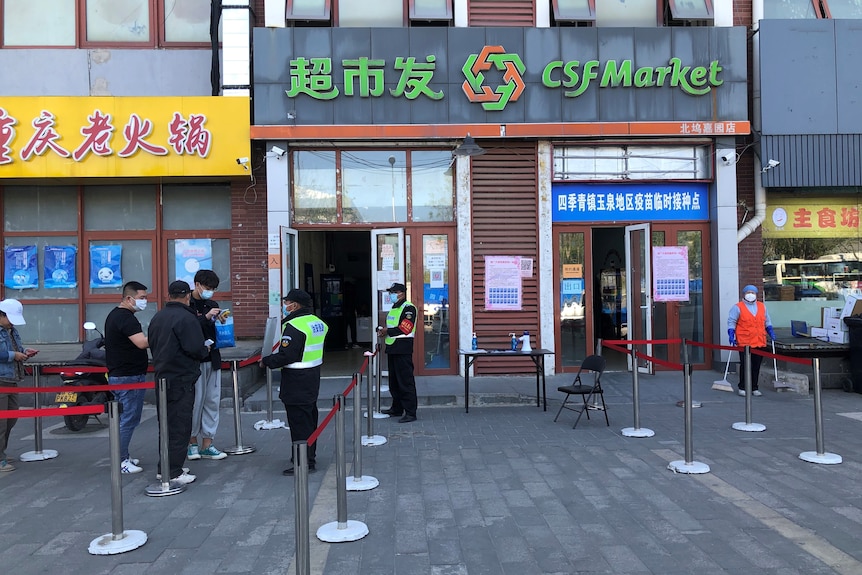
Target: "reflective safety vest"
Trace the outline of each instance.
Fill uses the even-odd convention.
[[[761,348],[766,346],[766,312],[764,304],[757,300],[756,305],[757,314],[753,316],[744,302],[737,302],[740,313],[736,328],[736,335],[739,345]]]
[[[391,308],[387,315],[386,322],[387,329],[398,327],[400,320],[401,313],[406,306],[412,306],[413,304],[406,300],[401,306]],[[384,339],[384,343],[387,345],[391,345],[399,338],[413,338],[416,330],[416,322],[414,318],[412,331],[408,334],[401,333],[396,336],[391,336],[387,334]]]
[[[289,369],[305,369],[318,366],[322,364],[324,348],[324,343],[325,337],[328,331],[328,326],[320,319],[314,315],[310,314],[297,317],[288,321],[289,324],[301,332],[305,335],[305,344],[301,360],[284,366]]]

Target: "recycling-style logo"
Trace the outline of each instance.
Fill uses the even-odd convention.
[[[485,111],[502,111],[510,101],[517,101],[526,87],[522,75],[525,71],[525,67],[519,55],[506,52],[502,46],[484,46],[479,54],[470,54],[461,70],[466,78],[462,88],[469,101],[481,104]],[[484,85],[484,72],[490,69],[493,64],[497,70],[503,71],[503,83],[494,89]]]

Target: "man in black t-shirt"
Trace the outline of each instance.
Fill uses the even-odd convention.
[[[105,341],[106,359],[110,384],[136,383],[145,381],[149,360],[147,350],[149,346],[148,339],[135,315],[139,311],[143,311],[147,305],[147,286],[135,281],[130,281],[123,286],[121,303],[108,314],[105,324]],[[140,422],[145,393],[145,389],[117,390],[114,395],[122,407],[120,418],[120,433],[121,469],[122,473],[137,473],[142,471],[138,460],[130,457],[129,446],[134,431]]]

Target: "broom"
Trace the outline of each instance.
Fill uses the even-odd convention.
[[[727,380],[731,358],[733,352],[732,349],[728,355],[728,359],[727,361],[723,379],[714,381],[712,388],[714,390],[733,392],[733,386]]]

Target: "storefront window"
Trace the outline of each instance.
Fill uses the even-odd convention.
[[[3,42],[5,46],[74,46],[76,42],[75,30],[76,14],[76,0],[42,0],[38,2],[31,0],[3,0]]]
[[[629,0],[625,2],[596,2],[596,26],[603,27],[655,27],[658,22],[657,6],[655,0]]]
[[[585,264],[585,241],[583,232],[561,233],[559,237],[559,257],[560,267],[558,271],[560,280],[560,325],[561,347],[561,366],[579,366],[586,356],[586,310],[592,303],[586,301],[584,268]]]
[[[84,188],[84,229],[88,231],[111,230],[155,230],[156,224],[157,187],[153,185],[141,185],[137,186],[121,185],[110,185],[108,186],[88,186]]]
[[[553,148],[554,168],[553,179],[559,181],[615,181],[676,180],[706,180],[711,178],[711,147],[707,145],[687,146],[560,146]]]
[[[338,0],[338,27],[404,27],[404,0],[375,0],[373,9],[369,9],[369,4],[363,0]]]
[[[320,223],[335,222],[337,218],[337,203],[335,151],[298,151],[293,153],[293,210],[294,220],[298,223]]]
[[[862,241],[860,237],[859,214],[862,207],[862,190],[853,189],[843,196],[813,189],[802,195],[771,193],[768,197],[766,218],[763,224],[763,294],[774,325],[789,326],[792,319],[806,321],[809,326],[820,326],[822,322],[821,307],[842,307],[848,295],[862,296]]]
[[[164,27],[165,41],[175,43],[201,43],[210,41],[210,20],[211,4],[210,0],[164,0]],[[219,38],[221,38],[221,20],[219,26]]]
[[[150,2],[146,0],[86,0],[86,37],[88,42],[107,42],[118,43],[147,42],[151,41],[150,16]]]
[[[169,240],[168,245],[167,262],[170,278],[179,278],[184,277],[187,273],[192,278],[197,269],[204,269],[209,268],[216,272],[220,280],[217,293],[227,292],[231,291],[230,255],[230,239],[212,239],[210,244],[212,255],[211,262],[196,268],[185,268],[181,270],[176,269],[177,263],[176,244],[178,240]]]
[[[764,18],[769,19],[814,19],[819,18],[811,0],[764,0]]]
[[[153,287],[153,240],[145,240],[124,240],[120,241],[108,240],[90,240],[89,245],[90,251],[86,254],[82,254],[89,263],[86,276],[82,278],[89,287],[89,294],[120,294],[122,285],[128,281],[138,281],[150,287]],[[96,270],[95,267],[102,264],[91,259],[91,254],[100,253],[98,249],[106,246],[120,246],[120,261],[115,271],[111,266],[107,268],[119,273],[121,279],[108,287],[98,287],[98,282],[105,279],[98,274],[104,266]],[[90,276],[95,273],[95,280]]]
[[[229,185],[223,184],[173,185],[165,184],[163,188],[162,200],[163,206],[163,229],[168,230],[207,230],[216,229],[229,230],[231,226],[231,202]]]
[[[59,232],[78,231],[78,202],[77,189],[73,186],[46,187],[42,186],[6,186],[3,198],[4,228],[6,232]]]
[[[411,182],[413,214],[413,222],[450,221],[454,220],[453,189],[453,177],[451,171],[447,170],[452,161],[451,151],[412,151],[411,156]]]
[[[344,222],[407,222],[406,153],[391,151],[345,151],[341,153],[342,171],[342,209]]]
[[[449,251],[448,236],[440,234],[422,235],[423,282],[424,354],[426,367],[436,369],[448,369],[450,365],[450,336],[449,307],[450,297],[449,288],[450,284],[449,271]]]

